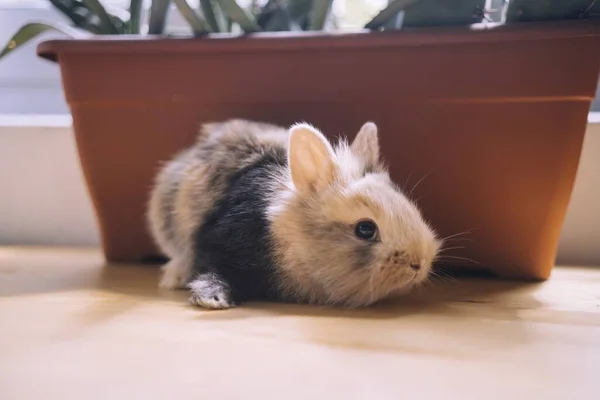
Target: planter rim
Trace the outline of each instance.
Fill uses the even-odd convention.
[[[580,20],[537,22],[525,22],[509,24],[498,24],[486,23],[463,26],[403,29],[398,31],[374,32],[366,30],[347,32],[263,32],[245,35],[223,34],[213,34],[202,37],[180,37],[121,35],[102,35],[71,39],[51,40],[40,43],[37,48],[38,56],[51,61],[58,61],[60,54],[104,54],[127,53],[145,54],[238,52],[320,50],[328,50],[344,48],[355,48],[431,46],[440,46],[465,43],[486,43],[502,41],[527,40],[539,40],[588,36],[600,36],[600,18]]]

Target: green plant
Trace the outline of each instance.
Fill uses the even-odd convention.
[[[600,0],[510,0],[507,11],[506,18],[506,22],[525,22],[551,20],[580,19],[600,16]]]
[[[169,8],[173,3],[187,22],[196,36],[216,32],[231,32],[234,26],[238,26],[245,33],[268,31],[323,30],[329,17],[333,0],[269,0],[262,6],[255,5],[249,9],[242,8],[235,0],[200,0],[198,9],[192,8],[187,0],[152,0],[147,25],[147,34],[160,35],[164,33]],[[71,26],[57,23],[33,22],[25,25],[19,29],[0,53],[1,58],[43,33],[49,31],[57,31],[72,37],[82,37],[90,34],[99,35],[143,34],[141,23],[143,0],[131,0],[128,10],[109,9],[98,0],[49,0],[51,5],[67,17],[71,22]],[[385,22],[405,6],[416,0],[394,0],[366,26],[370,29],[382,29]]]
[[[103,35],[136,34],[141,34],[141,16],[143,0],[131,0],[128,10],[109,9],[102,5],[99,0],[49,0],[52,6],[59,11],[70,20],[72,26],[59,23],[32,22],[24,25],[14,34],[0,53],[1,58],[43,33],[50,31],[57,31],[72,37],[83,37],[87,34]],[[162,25],[164,29],[164,22],[170,0],[153,0],[150,12],[149,27],[157,25],[156,21],[162,20]]]
[[[130,0],[128,11],[103,6],[100,0],[47,0],[71,21],[71,25],[39,22],[28,23],[19,29],[0,53],[0,59],[42,33],[49,31],[59,31],[69,36],[138,34],[163,35],[169,10],[173,4],[186,20],[194,34],[198,36],[220,32],[231,32],[234,28],[246,33],[265,31],[285,31],[324,30],[330,21],[332,0],[269,0],[260,5],[254,0],[251,7],[243,8],[234,0],[199,0],[197,9],[190,6],[188,0],[152,0],[146,27],[142,26],[143,0]],[[484,7],[486,0],[389,0],[387,6],[366,25],[365,29],[376,30],[393,29],[416,26],[462,25],[478,22],[487,17]],[[558,19],[580,18],[600,15],[600,0],[510,0],[505,0],[504,8],[508,2],[506,22]]]
[[[422,0],[406,7],[402,21],[402,27],[409,27],[439,26],[450,25],[467,25],[481,22],[485,17],[484,8],[485,10],[486,0],[463,0],[459,1],[437,0]]]

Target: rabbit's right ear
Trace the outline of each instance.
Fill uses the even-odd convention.
[[[310,195],[327,186],[333,182],[335,173],[334,152],[330,144],[321,132],[307,124],[298,124],[290,127],[288,157],[290,170],[293,183],[297,190],[305,195]]]
[[[355,138],[351,146],[353,153],[363,161],[368,170],[377,165],[380,157],[379,150],[380,152],[377,126],[371,122],[367,122],[362,127]]]

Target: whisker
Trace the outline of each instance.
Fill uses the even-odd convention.
[[[374,287],[374,283],[375,273],[371,273],[370,277],[369,278],[369,303],[373,303],[375,296]],[[377,269],[376,273],[378,277],[381,272],[381,265],[377,265]]]
[[[457,238],[453,238],[446,240],[445,240],[442,242],[443,244],[455,242],[474,242],[474,239],[470,238],[462,237],[455,237]]]
[[[434,278],[439,278],[444,276],[439,272],[442,272],[436,269],[431,269],[429,273],[429,277]]]
[[[425,289],[425,290],[433,288],[435,286],[431,279],[428,277],[421,282],[419,287]]]
[[[411,173],[410,171],[403,185],[403,189],[407,187],[409,181],[412,175],[412,171]]]
[[[411,198],[414,191],[417,187],[429,174],[429,172],[428,172],[418,181],[417,182],[413,187],[409,193],[407,197]]]
[[[441,241],[445,241],[449,239],[464,235],[470,234],[472,233],[472,229],[468,229],[470,230],[460,232],[458,233],[447,236],[441,239]]]
[[[444,270],[438,270],[440,269],[431,271],[435,273],[434,274],[433,277],[437,278],[442,282],[449,282],[456,283],[459,281]]]
[[[458,246],[454,247],[451,247],[443,248],[438,251],[438,254],[440,254],[445,251],[455,250],[462,249],[467,249],[467,247],[463,246]]]
[[[420,286],[425,287],[429,287],[430,281],[429,277],[428,277],[424,279],[420,282]]]
[[[436,276],[431,278],[431,284],[432,286],[441,285],[448,283],[456,283],[457,281],[453,279],[451,279],[447,277],[440,276]]]
[[[369,303],[372,303],[373,301],[373,295],[374,297],[373,290],[373,274],[371,274],[369,281]]]
[[[427,277],[427,283],[433,286],[434,284],[434,280],[436,280],[437,278],[438,282],[440,277],[439,275],[431,274]]]
[[[445,255],[445,256],[439,258],[438,261],[444,261],[458,260],[467,261],[473,263],[477,265],[481,265],[482,264],[478,262],[469,258],[456,256]],[[447,260],[450,259],[452,260]]]

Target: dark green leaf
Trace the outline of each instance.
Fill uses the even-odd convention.
[[[297,18],[309,15],[313,9],[313,5],[315,0],[287,0],[285,3],[287,6],[292,17],[293,18]]]
[[[140,22],[141,18],[141,13],[143,4],[143,0],[131,0],[129,9],[130,17],[128,25],[128,33],[133,34],[141,34],[141,26]]]
[[[282,5],[282,7],[274,11],[263,28],[264,31],[298,31],[302,30],[300,26],[292,19],[286,7]]]
[[[193,10],[189,5],[186,0],[173,0],[176,6],[181,14],[186,20],[192,29],[195,34],[202,34],[211,31],[211,28],[206,21]]]
[[[212,0],[200,0],[200,4],[203,16],[207,22],[210,26],[212,31],[216,32],[220,32],[222,30],[219,23],[214,7]]]
[[[286,2],[278,0],[269,0],[267,4],[261,8],[257,16],[257,22],[263,31],[297,31],[301,29],[298,23],[293,20],[289,11],[289,2]]]
[[[309,26],[311,30],[323,30],[325,23],[330,11],[333,0],[313,0],[314,5],[312,11],[310,15],[310,22]]]
[[[302,30],[308,30],[313,6],[315,0],[287,0],[285,3],[292,19],[293,19],[295,23],[299,25]]]
[[[366,29],[375,30],[380,28],[389,20],[397,15],[399,11],[403,10],[407,6],[411,4],[417,0],[396,0],[392,2],[369,22],[365,26]]]
[[[92,20],[94,15],[84,4],[79,1],[73,0],[49,0],[54,7],[72,21],[75,26],[95,34],[103,34],[101,28],[94,24]]]
[[[114,16],[109,15],[103,5],[97,0],[83,0],[83,2],[88,8],[91,11],[99,18],[102,25],[106,31],[110,34],[120,34],[125,33],[118,28],[114,21]]]
[[[421,0],[408,6],[404,10],[404,17],[402,21],[402,27],[429,27],[436,26],[469,25],[481,22],[485,15],[485,10],[486,0],[462,0],[459,2],[448,2],[437,0]]]
[[[554,20],[561,20],[585,18],[589,16],[594,6],[598,6],[599,1],[593,0],[510,0],[506,14],[506,22],[524,22]]]
[[[166,24],[167,15],[168,13],[171,0],[152,0],[148,25],[148,33],[154,35],[163,34]]]
[[[248,33],[255,32],[260,30],[260,26],[256,22],[253,16],[237,4],[236,0],[217,0],[223,13],[233,21],[233,22],[238,24],[244,32]]]
[[[0,59],[45,32],[50,31],[57,31],[72,37],[82,37],[82,32],[70,27],[57,24],[52,25],[44,23],[28,23],[20,28],[10,39],[0,53]]]

